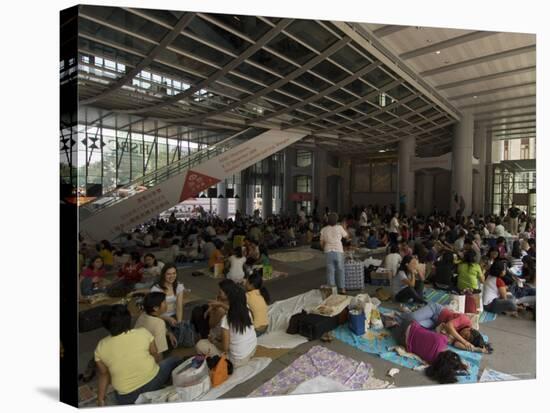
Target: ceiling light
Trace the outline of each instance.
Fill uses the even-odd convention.
[[[439,50],[434,53],[437,55],[438,55],[442,52]]]
[[[479,97],[476,95],[474,95],[473,98],[476,99]]]
[[[385,153],[387,151],[385,149],[381,149],[377,152],[381,153]]]

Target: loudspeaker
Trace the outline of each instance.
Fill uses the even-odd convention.
[[[100,197],[102,194],[102,184],[88,184],[86,188],[86,196],[89,197]]]
[[[234,189],[232,188],[226,188],[225,197],[228,198],[233,198],[234,196]]]
[[[211,188],[208,188],[208,198],[217,198],[217,188],[215,187]]]

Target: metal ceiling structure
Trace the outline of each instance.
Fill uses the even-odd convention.
[[[354,23],[264,17],[94,6],[79,6],[78,78],[80,111],[86,111],[87,127],[100,125],[126,131],[138,123],[141,130],[173,137],[203,129],[228,133],[251,127],[304,130],[310,136],[305,140],[334,151],[348,153],[394,150],[400,139],[415,135],[419,147],[449,151],[452,135],[451,125],[461,117],[451,97],[439,92],[374,46]],[[400,26],[385,26],[374,31],[375,36],[392,40],[410,30]],[[463,41],[482,41],[491,38],[488,33],[476,32],[447,42],[450,49]],[[426,57],[431,50],[406,51],[407,64]],[[461,103],[469,99],[455,94],[455,99]],[[456,79],[446,80],[446,90],[454,90],[448,84]],[[518,91],[514,89],[497,92],[503,94]],[[110,68],[104,62],[104,58],[111,62]],[[530,74],[522,71],[518,76]]]
[[[518,137],[532,137],[536,135],[536,39],[535,34],[508,33],[408,26],[400,26],[372,24],[361,24],[362,28],[372,36],[377,37],[380,42],[446,99],[454,104],[461,111],[473,111],[477,125],[484,123],[491,129],[497,119],[499,129],[511,138]],[[530,115],[529,121],[518,127],[518,117]]]

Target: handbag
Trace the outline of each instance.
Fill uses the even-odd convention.
[[[176,389],[180,400],[191,401],[199,398],[210,390],[211,386],[211,382],[207,365],[204,359],[198,357],[194,357],[186,360],[172,371],[172,382]],[[196,363],[200,363],[198,367],[194,367]]]
[[[212,387],[216,387],[220,385],[225,382],[228,378],[229,374],[229,365],[225,355],[221,355],[215,364],[210,370],[210,379]],[[213,357],[212,360],[216,360],[216,357]]]
[[[455,312],[464,313],[465,311],[465,300],[466,296],[464,295],[450,294],[450,301],[448,305],[447,306],[448,308]]]
[[[176,338],[178,346],[187,347],[187,348],[194,347],[197,341],[198,341],[197,337],[198,335],[190,321],[182,321],[173,328],[173,332]]]

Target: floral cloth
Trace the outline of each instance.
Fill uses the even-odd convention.
[[[290,365],[274,377],[252,392],[249,397],[280,395],[287,394],[291,392],[301,383],[319,376],[323,376],[340,383],[348,388],[355,390],[364,389],[371,372],[371,366],[362,362],[357,361],[320,346],[314,346],[308,352],[297,359]]]

